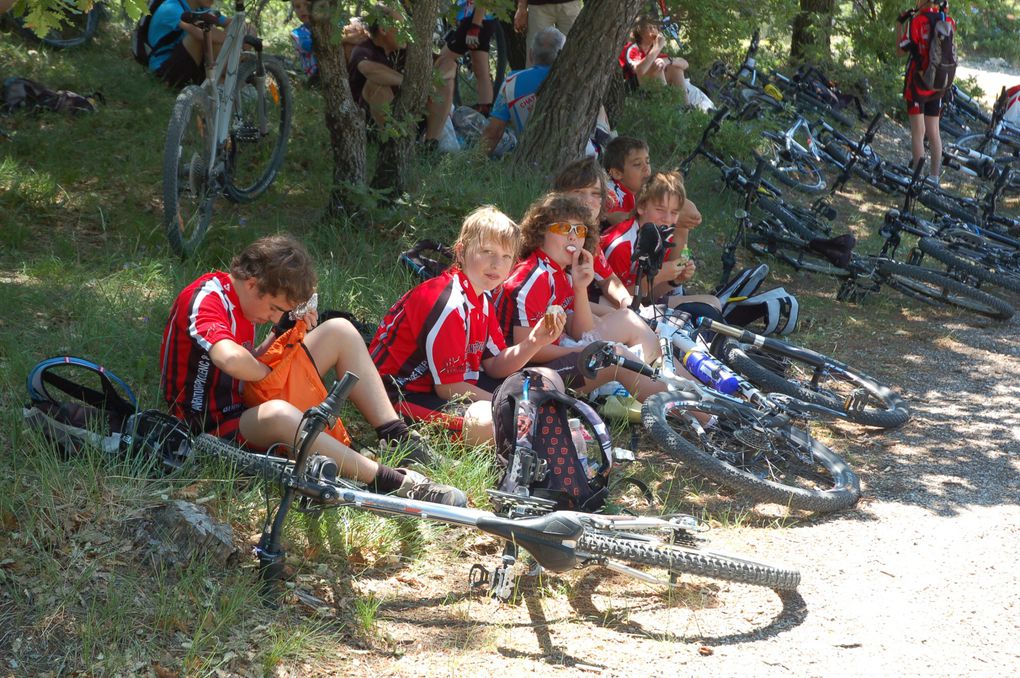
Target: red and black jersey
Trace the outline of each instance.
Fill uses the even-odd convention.
[[[633,193],[627,188],[610,177],[607,183],[607,196],[610,204],[606,210],[607,213],[613,213],[617,212],[632,213],[635,207],[635,198]]]
[[[909,22],[905,24],[903,32],[899,36],[899,48],[910,53],[910,57],[907,64],[904,83],[904,98],[909,104],[919,100],[923,101],[936,93],[936,91],[924,89],[920,81],[920,74],[928,67],[929,59],[930,36],[933,23],[933,15],[938,15],[942,12],[937,8],[927,8],[913,16]],[[953,26],[954,32],[956,27],[955,20],[947,15],[945,20]]]
[[[513,331],[515,327],[532,327],[541,320],[550,306],[559,305],[569,314],[573,310],[574,293],[572,280],[565,270],[540,249],[517,264],[504,284],[496,302],[502,330],[508,344],[513,344]]]
[[[405,294],[388,312],[369,347],[369,351],[385,383],[410,392],[431,392],[437,384],[467,383],[478,384],[482,361],[499,354],[506,346],[491,302],[487,295],[478,295],[462,271],[452,268],[439,276],[426,281]]]
[[[240,395],[240,382],[223,372],[212,363],[208,351],[220,340],[229,339],[252,351],[254,345],[255,327],[241,312],[239,299],[227,272],[214,272],[200,277],[181,292],[173,304],[163,335],[160,354],[161,390],[172,414],[188,423],[193,431],[210,432],[220,436],[229,436],[237,430],[239,413],[244,409]]]

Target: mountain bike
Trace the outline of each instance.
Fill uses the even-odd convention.
[[[803,429],[794,426],[794,419],[803,417],[805,413],[829,410],[826,406],[762,393],[745,380],[739,385],[738,395],[728,395],[690,379],[678,377],[673,371],[671,348],[667,346],[662,367],[656,368],[618,354],[610,342],[594,342],[581,351],[578,363],[581,373],[588,379],[607,366],[620,366],[666,384],[668,390],[648,396],[642,406],[642,423],[662,449],[703,475],[750,498],[816,512],[832,512],[855,505],[860,496],[860,481],[842,458]]]
[[[819,166],[821,159],[810,124],[802,115],[797,114],[791,126],[780,132],[768,130],[762,132],[762,137],[768,141],[768,149],[765,154],[767,162],[766,168],[786,185],[806,193],[822,193],[826,187],[825,177]]]
[[[940,130],[947,135],[955,139],[968,134],[976,133],[987,127],[991,121],[991,116],[981,108],[979,102],[955,84],[952,87],[952,96],[943,102],[943,107],[940,124]]]
[[[172,469],[191,457],[222,460],[279,488],[283,491],[277,508],[269,514],[256,551],[259,561],[259,570],[270,591],[277,590],[283,575],[282,531],[291,509],[316,510],[344,507],[386,515],[436,521],[475,528],[504,540],[507,546],[498,564],[491,572],[478,563],[470,569],[469,582],[476,587],[488,586],[489,594],[506,601],[513,593],[512,571],[520,548],[528,553],[540,567],[556,573],[596,565],[665,587],[677,586],[676,576],[686,573],[783,590],[794,590],[800,582],[799,572],[704,549],[705,524],[687,515],[652,517],[625,515],[601,515],[553,510],[556,502],[524,495],[489,492],[497,512],[430,503],[370,492],[354,483],[334,477],[335,465],[309,451],[317,435],[334,422],[344,400],[358,379],[349,372],[333,385],[324,401],[305,413],[292,460],[245,450],[207,434],[191,437],[180,422],[163,414],[158,426],[151,426],[146,439],[157,441],[151,446]]]
[[[1008,97],[1004,86],[993,108],[991,118],[986,128],[982,131],[960,136],[956,141],[957,145],[966,148],[976,150],[988,155],[1006,160],[1020,160],[1020,129],[1004,119]]]
[[[286,72],[278,61],[264,57],[262,39],[247,33],[243,0],[236,0],[235,12],[218,55],[214,57],[210,32],[216,25],[216,17],[202,13],[184,13],[182,20],[200,28],[204,34],[204,60],[206,78],[202,85],[185,87],[176,99],[168,127],[163,164],[164,227],[172,250],[183,258],[192,253],[201,242],[211,222],[213,203],[219,194],[236,203],[250,202],[267,190],[274,180],[283,161],[290,130],[293,107],[290,85]]]
[[[741,65],[734,72],[724,61],[718,61],[712,64],[704,82],[706,92],[718,106],[727,108],[733,111],[736,118],[742,120],[754,119],[764,112],[782,112],[784,108],[782,102],[783,96],[780,91],[758,72],[756,56],[759,46],[760,32],[756,29],[753,33]]]

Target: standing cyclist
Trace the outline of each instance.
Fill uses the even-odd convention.
[[[911,133],[912,167],[916,168],[924,160],[924,140],[927,136],[931,156],[930,180],[937,184],[940,173],[942,156],[942,145],[939,127],[943,93],[935,90],[927,90],[921,80],[921,75],[928,66],[932,27],[937,19],[945,18],[955,31],[955,21],[947,15],[947,0],[916,0],[916,6],[900,15],[898,21],[902,26],[898,44],[899,53],[909,55],[904,78],[904,93]]]

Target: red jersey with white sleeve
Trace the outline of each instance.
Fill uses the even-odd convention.
[[[477,385],[483,360],[498,355],[506,346],[492,303],[487,295],[477,295],[463,271],[452,267],[442,274],[419,285],[405,294],[387,313],[369,347],[369,351],[387,387],[396,386],[408,392],[431,393],[438,384],[468,383]]]
[[[224,272],[214,272],[203,276],[184,288],[173,304],[163,335],[160,352],[161,390],[172,414],[186,422],[194,432],[207,432],[226,437],[236,433],[240,415],[244,408],[240,394],[241,383],[212,364],[208,351],[218,342],[227,339],[234,341],[250,351],[254,349],[255,325],[242,314],[239,299],[228,274]]]
[[[606,209],[606,213],[623,212],[628,213],[633,212],[636,204],[634,194],[627,188],[610,177],[607,183],[607,191],[608,205]]]
[[[609,263],[602,248],[599,244],[596,248],[593,258],[594,281],[600,282],[610,277],[614,272]]]
[[[559,304],[568,314],[572,313],[574,298],[573,284],[569,274],[540,249],[516,265],[503,285],[496,302],[501,328],[508,344],[513,344],[513,330],[517,327],[531,328],[541,321],[550,306]],[[559,337],[554,343],[559,344]]]

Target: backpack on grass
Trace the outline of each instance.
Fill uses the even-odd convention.
[[[23,408],[24,421],[29,428],[38,432],[66,458],[82,453],[86,448],[96,449],[112,457],[157,459],[163,471],[180,468],[190,455],[190,434],[180,420],[158,410],[137,411],[137,399],[129,386],[112,372],[88,359],[71,356],[59,356],[40,361],[30,371],[27,381],[29,401]]]
[[[594,410],[586,404],[552,388],[537,371],[525,370],[508,377],[493,395],[492,407],[497,457],[505,471],[498,488],[501,492],[538,497],[556,502],[556,509],[595,512],[601,509],[606,501],[609,474],[613,464],[613,446],[605,424]],[[576,418],[580,422],[586,438],[586,449],[580,452],[575,446],[569,421]]]
[[[75,114],[85,112],[93,113],[98,110],[97,105],[105,100],[100,92],[95,92],[85,95],[67,90],[54,90],[36,81],[18,77],[9,77],[3,81],[3,101],[0,107],[0,113],[9,114],[23,109],[30,112],[47,111]]]
[[[796,328],[799,316],[799,305],[795,296],[781,287],[759,292],[769,272],[767,264],[761,264],[756,267],[744,269],[717,290],[716,294],[722,305],[722,315],[727,323],[744,327],[761,334],[769,335],[773,334],[786,335],[792,333]],[[747,327],[759,322],[765,327]]]

